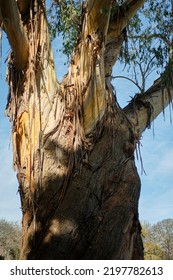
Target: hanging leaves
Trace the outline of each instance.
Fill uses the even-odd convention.
[[[149,58],[154,57],[156,58],[153,61],[153,66],[161,67],[163,69],[168,63],[172,51],[173,35],[173,0],[165,0],[167,1],[157,0],[159,1],[148,0],[143,7],[138,13],[132,20],[129,25],[128,30],[129,49],[128,58],[127,62],[131,63],[131,61],[139,60],[144,63],[148,62]]]

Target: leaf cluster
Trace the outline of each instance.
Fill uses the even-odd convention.
[[[148,0],[143,7],[134,17],[131,21],[127,29],[128,33],[129,47],[128,57],[127,62],[131,63],[137,60],[138,62],[147,64],[148,60],[154,57],[151,67],[155,67],[163,69],[167,64],[170,58],[171,47],[173,42],[173,0],[165,0],[167,1],[157,0],[159,1]]]
[[[67,0],[60,0],[62,1],[54,2],[52,3],[51,7],[48,11],[48,13],[49,27],[52,39],[55,39],[57,35],[62,37],[63,41],[63,45],[61,51],[69,58],[71,54],[74,47],[74,45],[77,39],[80,32],[81,23],[82,7],[82,1],[78,0],[79,1]]]

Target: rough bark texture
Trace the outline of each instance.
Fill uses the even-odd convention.
[[[112,118],[105,121],[94,140],[91,150],[84,150],[78,171],[71,168],[75,166],[74,158],[71,159],[69,173],[65,176],[61,176],[58,172],[53,176],[48,175],[43,182],[45,189],[42,193],[42,197],[37,200],[38,207],[36,211],[36,223],[37,227],[34,235],[30,235],[27,240],[30,244],[26,246],[25,250],[31,246],[31,250],[27,254],[27,258],[32,259],[129,259],[135,258],[140,259],[143,257],[142,250],[142,244],[140,238],[140,225],[138,219],[138,202],[140,190],[140,181],[135,167],[133,154],[134,144],[134,140],[132,134],[129,130],[129,125],[120,112],[112,124]],[[54,162],[50,159],[51,169],[60,169],[62,165],[58,161]],[[49,148],[53,154],[54,146]],[[69,157],[75,157],[74,153]],[[26,256],[26,251],[24,251],[24,256]]]
[[[9,72],[8,77],[10,88],[10,92],[8,100],[8,112],[11,121],[14,157],[14,166],[18,172],[19,188],[23,217],[23,225],[21,259],[143,259],[143,248],[140,234],[141,230],[138,214],[138,203],[140,192],[140,181],[134,162],[134,153],[140,134],[133,118],[138,108],[135,99],[131,110],[122,110],[114,99],[113,92],[109,75],[123,40],[122,28],[118,29],[115,38],[111,40],[110,32],[114,33],[116,28],[110,30],[110,14],[112,7],[112,1],[105,0],[87,1],[81,33],[81,38],[73,53],[68,73],[61,84],[56,81],[56,77],[47,26],[44,4],[40,1],[29,1],[29,11],[22,1],[18,1],[19,8],[22,12],[23,24],[27,31],[29,50],[28,64],[25,71],[17,71],[12,54],[9,60]],[[132,16],[144,1],[127,1],[133,12],[129,8],[128,15]],[[121,20],[124,29],[124,15],[118,18],[118,24]],[[144,109],[145,121],[148,113]]]

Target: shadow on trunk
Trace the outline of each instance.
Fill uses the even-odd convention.
[[[56,175],[43,180],[44,191],[42,191],[40,196],[36,195],[33,204],[34,205],[32,213],[25,208],[23,222],[26,216],[27,223],[30,228],[29,232],[29,236],[23,237],[25,245],[21,254],[21,258],[34,259],[143,259],[143,248],[140,235],[141,229],[138,217],[138,203],[140,191],[140,180],[134,162],[134,151],[128,147],[135,147],[134,138],[130,129],[124,124],[128,122],[124,119],[117,127],[116,132],[112,124],[109,119],[103,127],[91,151],[87,153],[87,159],[83,156],[80,160],[79,169],[75,169],[75,158],[78,151],[69,155],[66,150],[61,151],[67,158],[66,165],[72,159],[70,173],[67,181],[67,176],[62,176]],[[49,140],[46,149],[48,157],[55,154],[55,143]],[[59,159],[54,165],[59,166]]]

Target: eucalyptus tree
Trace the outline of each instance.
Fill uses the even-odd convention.
[[[21,259],[143,259],[143,249],[138,211],[138,203],[140,192],[140,181],[134,161],[134,151],[139,142],[143,132],[158,115],[172,101],[172,77],[169,70],[169,83],[164,84],[161,78],[149,89],[141,94],[135,95],[127,107],[122,109],[115,97],[114,90],[111,83],[113,67],[121,54],[123,43],[127,41],[129,26],[131,21],[138,32],[132,35],[138,37],[143,30],[140,26],[139,17],[133,18],[146,1],[140,0],[113,1],[109,0],[87,0],[83,3],[79,1],[54,1],[54,8],[47,13],[45,4],[44,0],[0,0],[0,17],[1,25],[8,37],[12,50],[8,58],[8,76],[9,90],[7,112],[10,118],[13,147],[13,163],[17,173],[22,212],[22,238]],[[57,79],[51,45],[50,33],[56,36],[56,32],[62,33],[64,40],[64,50],[69,56],[69,70],[60,83]],[[144,10],[140,22],[146,21]],[[166,26],[167,33],[171,35],[172,29]],[[145,53],[145,46],[141,45],[140,52]],[[168,15],[164,15],[163,19],[167,19]],[[163,8],[159,13],[165,12]],[[171,62],[167,60],[166,66]],[[50,20],[48,24],[47,14]],[[172,1],[163,1],[167,3]]]

